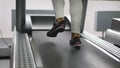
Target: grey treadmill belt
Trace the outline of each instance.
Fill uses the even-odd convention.
[[[33,31],[33,37],[35,45],[37,45],[39,49],[40,54],[42,61],[43,64],[43,68],[120,68],[120,62],[118,61],[117,61],[107,54],[98,48],[93,45],[92,43],[87,43],[91,41],[89,41],[83,38],[81,39],[82,43],[81,46],[82,44],[82,46],[80,50],[76,50],[69,45],[70,36],[70,31],[66,31],[62,33],[58,34],[59,35],[55,38],[51,38],[46,36],[47,31]]]

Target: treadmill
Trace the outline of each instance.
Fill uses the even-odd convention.
[[[16,26],[14,29],[15,36],[14,39],[14,46],[11,48],[13,49],[12,54],[13,52],[11,59],[11,68],[120,68],[120,48],[119,48],[108,42],[85,31],[82,31],[81,36],[82,34],[81,42],[82,42],[80,50],[77,50],[70,46],[69,42],[71,34],[70,29],[71,31],[70,24],[70,23],[67,17],[64,18],[67,20],[67,26],[64,33],[59,33],[57,37],[53,38],[49,37],[46,36],[46,34],[51,27],[55,19],[55,18],[54,14],[50,13],[46,13],[44,10],[44,13],[40,14],[31,14],[25,15],[25,0],[16,0],[17,5],[16,6],[18,7],[16,13],[18,13],[18,14],[16,22]],[[87,3],[87,0],[83,0],[84,3]],[[85,18],[85,15],[82,17]],[[84,25],[83,23],[82,25]],[[23,8],[20,8],[21,7]]]

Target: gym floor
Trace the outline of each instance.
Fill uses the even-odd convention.
[[[10,59],[0,59],[0,68],[10,68]]]
[[[0,68],[10,68],[10,59],[0,59]],[[8,47],[5,45],[7,45],[0,37],[0,48],[4,47]],[[8,44],[12,44],[12,39],[11,38],[8,38],[4,39]]]

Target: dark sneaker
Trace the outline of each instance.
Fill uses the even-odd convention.
[[[80,48],[81,44],[80,38],[75,37],[76,38],[72,38],[70,41],[70,45],[75,48],[78,49]]]
[[[63,20],[58,23],[54,23],[52,29],[51,30],[47,32],[47,36],[52,37],[56,37],[59,32],[63,32],[65,30],[65,26],[66,26],[65,20]]]

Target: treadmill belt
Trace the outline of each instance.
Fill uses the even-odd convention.
[[[120,68],[120,62],[117,61],[112,58],[99,49],[94,46],[86,41],[83,37],[81,40],[82,44],[80,45],[82,45],[80,50],[76,50],[69,45],[69,41],[71,37],[70,31],[66,31],[62,33],[59,33],[57,37],[53,38],[49,37],[46,36],[47,31],[33,31],[33,39],[36,46],[38,47],[42,61],[43,65],[43,68]]]

